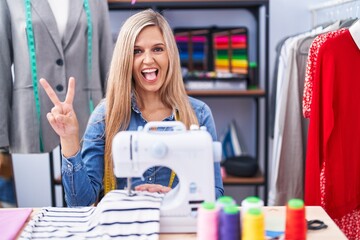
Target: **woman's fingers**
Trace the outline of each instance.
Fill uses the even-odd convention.
[[[157,192],[166,193],[172,190],[170,187],[163,186],[158,184],[143,184],[138,186],[137,187],[136,185],[135,190],[140,191]]]
[[[40,82],[51,101],[54,105],[55,106],[51,109],[52,119],[52,123],[59,122],[57,123],[65,124],[69,123],[70,125],[74,121],[74,117],[75,115],[73,112],[73,108],[72,106],[74,98],[75,92],[75,80],[72,76],[69,80],[68,92],[67,92],[65,101],[61,102],[53,89],[45,78],[40,79]]]
[[[47,115],[47,118],[50,124],[53,129],[60,137],[62,148],[62,153],[66,156],[71,156],[78,151],[79,147],[78,142],[79,144],[79,127],[77,119],[73,107],[73,103],[75,92],[75,79],[73,78],[69,79],[68,91],[66,95],[65,101],[61,102],[53,89],[50,85],[44,78],[40,79],[40,83],[44,89],[54,106],[51,110]]]
[[[75,79],[74,77],[70,77],[69,80],[68,89],[65,101],[65,103],[70,104],[72,104],[74,99],[75,91]]]
[[[54,114],[51,112],[49,113],[47,113],[47,118],[50,124],[53,126],[54,130],[59,128],[59,126],[64,124],[65,120],[63,116],[64,115]]]
[[[63,114],[63,113],[62,109],[60,105],[58,105],[54,106],[51,110],[51,113],[55,115],[62,114]]]
[[[40,81],[40,83],[49,97],[53,104],[56,106],[60,105],[61,103],[55,92],[46,80],[47,79],[41,78]]]
[[[46,115],[48,120],[51,125],[52,125],[56,124],[56,121],[54,115],[51,113],[47,113],[47,115]]]

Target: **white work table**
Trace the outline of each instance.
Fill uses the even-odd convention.
[[[343,233],[332,220],[326,212],[321,207],[315,206],[307,206],[306,209],[306,219],[309,220],[317,219],[322,221],[328,226],[326,229],[316,230],[309,230],[307,236],[307,240],[317,240],[321,239],[332,240],[336,240],[347,239]],[[285,227],[285,216],[286,208],[282,206],[275,207],[264,207],[265,219],[265,226],[266,230],[283,231]],[[160,234],[160,240],[175,239],[196,239],[196,233],[181,233],[177,234]],[[31,217],[35,215],[38,209],[34,209],[24,225],[24,226],[30,221]],[[0,208],[0,215],[2,210]]]
[[[306,219],[309,220],[317,219],[322,221],[328,226],[326,229],[314,230],[308,230],[307,240],[342,240],[342,239],[346,240],[347,238],[344,234],[338,227],[324,210],[322,207],[316,206],[307,206],[306,209]],[[265,226],[266,230],[284,230],[285,226],[285,216],[286,208],[282,206],[278,206],[274,207],[264,207],[265,219]],[[196,239],[196,234],[160,234],[160,240],[175,239]]]

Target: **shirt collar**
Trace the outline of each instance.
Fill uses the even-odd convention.
[[[142,116],[141,112],[137,104],[136,98],[134,93],[132,93],[131,96],[131,106],[132,110],[138,114],[140,114]],[[171,121],[175,120],[175,111],[178,111],[176,110],[174,111],[173,111],[171,115],[164,120],[171,120]]]

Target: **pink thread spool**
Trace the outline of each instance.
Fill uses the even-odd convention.
[[[218,224],[219,210],[216,206],[215,203],[209,202],[205,202],[203,203],[202,203],[198,210],[197,229],[197,239],[200,240],[217,240],[218,238]]]

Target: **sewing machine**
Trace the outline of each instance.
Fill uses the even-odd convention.
[[[202,127],[193,126],[188,131],[183,123],[175,121],[168,122],[150,122],[145,125],[144,128],[137,131],[123,131],[118,133],[113,140],[112,148],[114,164],[114,172],[116,177],[123,178],[128,178],[128,187],[132,177],[142,177],[143,173],[149,168],[155,166],[164,166],[174,170],[179,179],[179,183],[175,188],[165,195],[160,211],[160,232],[196,232],[197,214],[197,209],[203,201],[215,202],[214,171],[214,161],[220,161],[221,155],[221,144],[218,142],[213,142],[210,134]],[[170,131],[160,131],[152,130],[155,128],[168,128],[173,129]],[[132,188],[128,188],[130,195]]]

